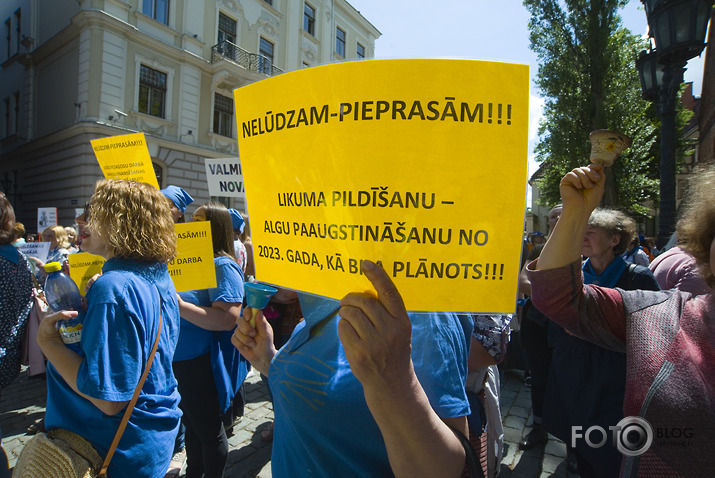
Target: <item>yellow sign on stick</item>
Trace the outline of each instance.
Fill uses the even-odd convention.
[[[527,172],[528,134],[528,66],[469,60],[374,60],[336,64],[299,70],[248,85],[235,91],[238,140],[258,280],[334,298],[372,287],[360,271],[361,259],[377,260],[392,277],[411,311],[514,312],[522,242]]]
[[[77,285],[82,296],[86,295],[85,287],[87,283],[94,275],[102,273],[102,267],[105,262],[103,257],[84,252],[68,255],[68,260],[70,272],[70,276]]]
[[[168,264],[169,273],[178,292],[190,290],[197,290],[211,288],[215,288],[217,284],[215,273],[212,237],[209,221],[176,224],[177,244],[178,256]]]
[[[151,185],[159,189],[155,173],[145,139],[144,132],[125,135],[115,136],[92,140],[91,144],[105,178],[110,179],[120,179],[133,180]]]

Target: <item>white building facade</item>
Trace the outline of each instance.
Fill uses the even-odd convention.
[[[345,0],[78,0],[6,0],[0,4],[0,21],[4,21],[0,57],[0,187],[12,201],[19,219],[33,233],[37,207],[57,207],[60,225],[72,225],[75,208],[82,207],[102,175],[89,143],[91,139],[144,131],[160,187],[175,184],[187,190],[200,203],[209,199],[203,159],[238,156],[232,90],[283,72],[339,61],[374,57],[374,43],[381,33]],[[238,209],[244,206],[226,197],[223,201]]]

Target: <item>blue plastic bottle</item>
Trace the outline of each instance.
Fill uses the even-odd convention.
[[[68,310],[80,312],[77,316],[69,320],[58,321],[58,328],[63,341],[67,346],[76,352],[79,352],[80,346],[82,323],[84,318],[82,313],[82,297],[74,281],[67,275],[62,272],[62,265],[58,262],[50,262],[45,265],[45,270],[48,274],[45,283],[44,291],[49,307],[51,313],[63,310]]]

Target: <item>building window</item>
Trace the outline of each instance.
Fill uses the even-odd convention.
[[[273,1],[271,0],[262,0],[266,3],[271,6],[273,5]]]
[[[19,91],[13,94],[14,102],[14,122],[13,133],[18,133],[20,124],[20,95]]]
[[[304,7],[303,28],[306,32],[315,37],[315,9],[307,3],[304,3]]]
[[[338,27],[336,30],[336,54],[342,57],[345,57],[346,38],[346,34],[343,30]]]
[[[232,206],[230,197],[220,196],[210,196],[210,200],[222,204],[227,208],[231,208]]]
[[[236,38],[237,22],[224,14],[220,13],[219,16],[218,43],[226,41],[236,44]]]
[[[215,93],[214,98],[214,109],[213,132],[220,135],[228,137],[233,137],[232,131],[233,133],[232,123],[234,110],[233,109],[233,103],[231,98]]]
[[[160,164],[154,161],[152,161],[152,165],[154,170],[158,185],[162,188],[164,187],[163,181],[164,175],[164,167]]]
[[[168,26],[169,4],[169,0],[143,0],[143,8],[142,13]]]
[[[165,101],[167,86],[167,77],[166,73],[155,70],[144,65],[140,65],[139,99],[138,110],[142,113],[164,118],[165,114]]]
[[[15,12],[16,24],[16,31],[17,35],[16,40],[16,52],[20,52],[21,36],[22,38],[21,31],[21,9],[19,9]]]
[[[10,99],[5,97],[4,102],[4,137],[8,137],[10,134]]]
[[[364,59],[365,57],[365,47],[359,43],[357,43],[356,53],[357,59]]]
[[[272,75],[272,65],[274,57],[274,45],[269,41],[261,37],[260,39],[259,62],[259,71],[267,75]]]
[[[6,47],[7,45],[6,54],[7,58],[10,58],[11,54],[11,20],[12,19],[8,18],[5,23],[6,39]]]

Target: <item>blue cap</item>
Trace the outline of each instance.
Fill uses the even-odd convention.
[[[231,208],[228,210],[230,214],[234,231],[238,230],[240,234],[243,233],[245,222],[240,212],[235,209]]]
[[[194,200],[186,191],[181,188],[176,186],[171,185],[166,188],[160,191],[165,196],[172,201],[177,208],[184,214],[187,206],[193,202]]]

